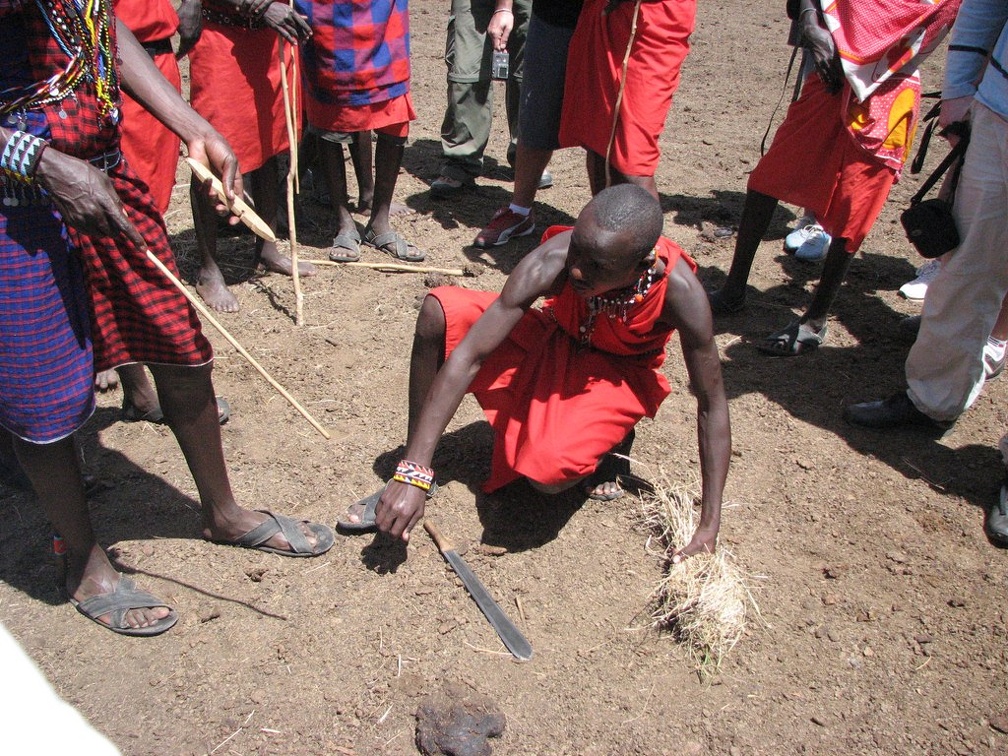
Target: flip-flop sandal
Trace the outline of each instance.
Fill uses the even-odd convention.
[[[399,260],[407,262],[422,262],[427,257],[425,252],[409,242],[394,230],[377,235],[372,229],[366,229],[364,237],[364,243]]]
[[[164,425],[165,423],[163,412],[159,406],[145,413],[141,414],[134,405],[128,404],[124,401],[121,411],[121,420],[128,423],[141,422],[149,422],[153,424]],[[214,397],[217,404],[219,424],[223,425],[229,421],[231,409],[229,404],[225,398],[221,396]]]
[[[149,637],[163,633],[176,624],[178,616],[174,609],[153,594],[137,588],[132,578],[121,575],[113,592],[90,597],[79,602],[71,598],[70,602],[81,614],[107,629],[121,635]],[[135,628],[125,624],[125,616],[131,609],[166,607],[170,613],[165,617],[146,627]],[[106,614],[110,615],[110,623],[101,622],[98,618]]]
[[[331,548],[335,540],[332,530],[327,526],[305,520],[300,521],[287,516],[273,513],[267,510],[256,510],[268,516],[266,520],[233,541],[212,541],[215,543],[257,550],[289,557],[309,557],[321,555]],[[278,533],[282,534],[290,546],[289,550],[263,545]],[[306,525],[316,538],[316,544],[314,548],[310,545],[301,528],[302,524]]]
[[[345,232],[337,234],[334,238],[328,256],[331,261],[338,262],[357,262],[361,259],[360,248],[361,236],[355,231],[352,233]]]
[[[783,357],[800,355],[818,349],[825,341],[829,325],[824,325],[822,329],[817,331],[807,324],[795,320],[784,329],[771,335],[756,343],[757,349],[764,354]]]
[[[372,532],[377,530],[375,509],[385,489],[384,485],[381,489],[367,497],[356,502],[352,506],[361,506],[360,520],[356,522],[348,520],[337,520],[337,528],[340,532],[358,534]],[[428,500],[432,498],[439,488],[436,481],[425,495]]]

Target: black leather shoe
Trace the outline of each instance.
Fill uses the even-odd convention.
[[[543,171],[537,186],[538,189],[544,189],[552,187],[554,183],[553,174],[547,169]]]
[[[1000,488],[999,500],[988,510],[985,525],[985,531],[992,542],[1003,547],[1008,547],[1008,481]]]
[[[936,421],[917,409],[904,390],[885,399],[849,405],[844,409],[843,418],[853,424],[876,429],[888,429],[902,427],[915,427],[929,430],[942,435],[952,427],[953,423]]]

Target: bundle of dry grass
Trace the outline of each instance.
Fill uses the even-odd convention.
[[[663,577],[653,594],[651,616],[654,626],[671,632],[687,649],[696,664],[698,675],[705,680],[716,674],[723,658],[741,638],[751,611],[758,617],[758,608],[729,552],[721,546],[715,554],[697,555],[673,565],[672,556],[676,550],[689,542],[696,528],[698,516],[693,504],[695,495],[684,486],[669,484],[665,478],[652,491],[642,494],[643,516],[653,535],[648,542],[650,550],[663,558]]]

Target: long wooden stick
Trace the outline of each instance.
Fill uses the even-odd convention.
[[[268,374],[265,370],[194,295],[187,288],[151,251],[147,250],[147,256],[197,310],[204,318],[208,320],[237,351],[325,438],[330,439],[330,435],[321,425],[287,390]]]
[[[291,91],[288,81],[285,56],[286,42],[280,37],[279,46],[279,53],[281,73],[281,82],[287,131],[289,143],[290,164],[287,176],[287,207],[289,234],[291,271],[295,301],[295,322],[297,326],[304,326],[303,305],[303,296],[300,283],[298,256],[298,248],[294,202],[298,155],[295,105],[292,100]],[[291,62],[296,84],[296,48],[291,48]]]
[[[437,273],[450,276],[466,276],[466,271],[462,269],[428,267],[402,264],[390,262],[369,262],[363,261],[345,262],[317,259],[305,260],[313,265],[335,267],[351,267],[366,268],[380,271],[395,272],[428,273]]]

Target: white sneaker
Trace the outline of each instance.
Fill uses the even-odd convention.
[[[817,227],[821,230],[813,216],[809,215],[805,215],[797,221],[794,229],[784,238],[784,247],[786,251],[793,252],[803,245],[809,236],[810,229]]]
[[[985,380],[990,380],[1000,375],[1003,371],[1008,360],[1008,351],[1000,344],[992,343],[989,339],[985,345],[983,351],[983,356]]]
[[[941,268],[941,263],[939,259],[933,259],[926,263],[917,270],[917,277],[901,286],[899,290],[900,294],[909,300],[914,301],[923,301],[930,282],[934,280]]]
[[[803,229],[808,231],[807,239],[796,249],[794,254],[796,259],[807,261],[818,261],[825,258],[829,247],[832,241],[832,237],[827,233],[817,224],[813,224]]]

